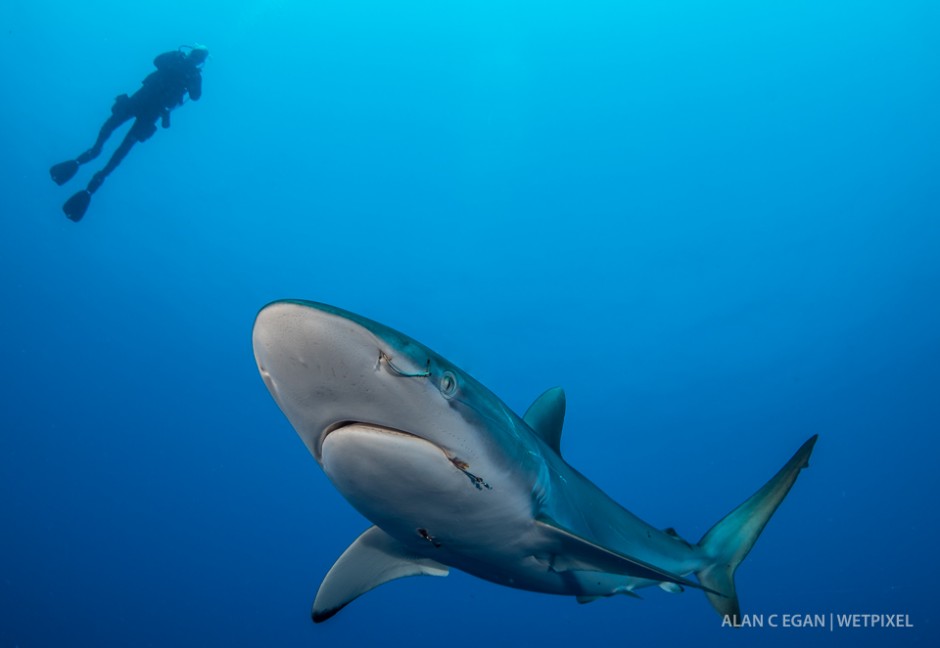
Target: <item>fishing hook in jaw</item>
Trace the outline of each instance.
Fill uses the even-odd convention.
[[[394,365],[391,357],[384,351],[380,349],[376,369],[382,364],[383,360],[391,370],[402,377],[414,377],[418,378],[427,377],[431,375],[430,368],[431,362],[430,358],[428,359],[425,371],[415,373],[403,371]]]
[[[492,486],[486,482],[483,478],[476,475],[470,472],[468,463],[455,457],[449,457],[450,462],[468,478],[473,486],[478,490],[492,490]]]

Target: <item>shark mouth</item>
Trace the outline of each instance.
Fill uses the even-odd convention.
[[[322,456],[324,443],[329,436],[334,433],[340,431],[370,430],[378,434],[394,435],[413,438],[437,446],[431,442],[415,434],[399,429],[369,422],[353,420],[344,420],[333,423],[327,426],[319,436],[319,441],[317,449],[320,456]]]
[[[346,441],[340,445],[345,446],[343,453],[352,451],[361,456],[371,455],[375,450],[368,446],[381,443],[388,452],[399,452],[403,454],[424,455],[432,449],[441,455],[457,470],[464,474],[477,490],[491,490],[492,488],[483,478],[471,472],[469,463],[450,451],[422,437],[406,431],[376,424],[356,421],[341,421],[328,426],[320,436],[318,451],[324,467],[331,461],[329,455],[331,450],[328,446],[335,445],[328,442],[331,437],[343,437]]]

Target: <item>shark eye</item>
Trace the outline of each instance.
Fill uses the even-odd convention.
[[[456,393],[458,385],[456,376],[451,371],[445,371],[442,375],[440,385],[440,389],[443,396],[449,399]]]

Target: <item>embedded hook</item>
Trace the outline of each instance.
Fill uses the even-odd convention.
[[[492,490],[492,486],[487,483],[484,479],[474,474],[469,471],[469,464],[455,457],[449,458],[450,462],[468,478],[477,490]]]

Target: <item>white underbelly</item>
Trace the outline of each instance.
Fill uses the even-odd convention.
[[[544,592],[572,594],[572,577],[551,571],[549,555],[540,555],[540,538],[533,519],[531,486],[520,483],[519,476],[490,464],[480,457],[453,457],[436,445],[415,436],[371,425],[351,424],[329,433],[323,441],[321,460],[324,471],[343,496],[369,520],[412,549],[437,561],[501,584]]]

